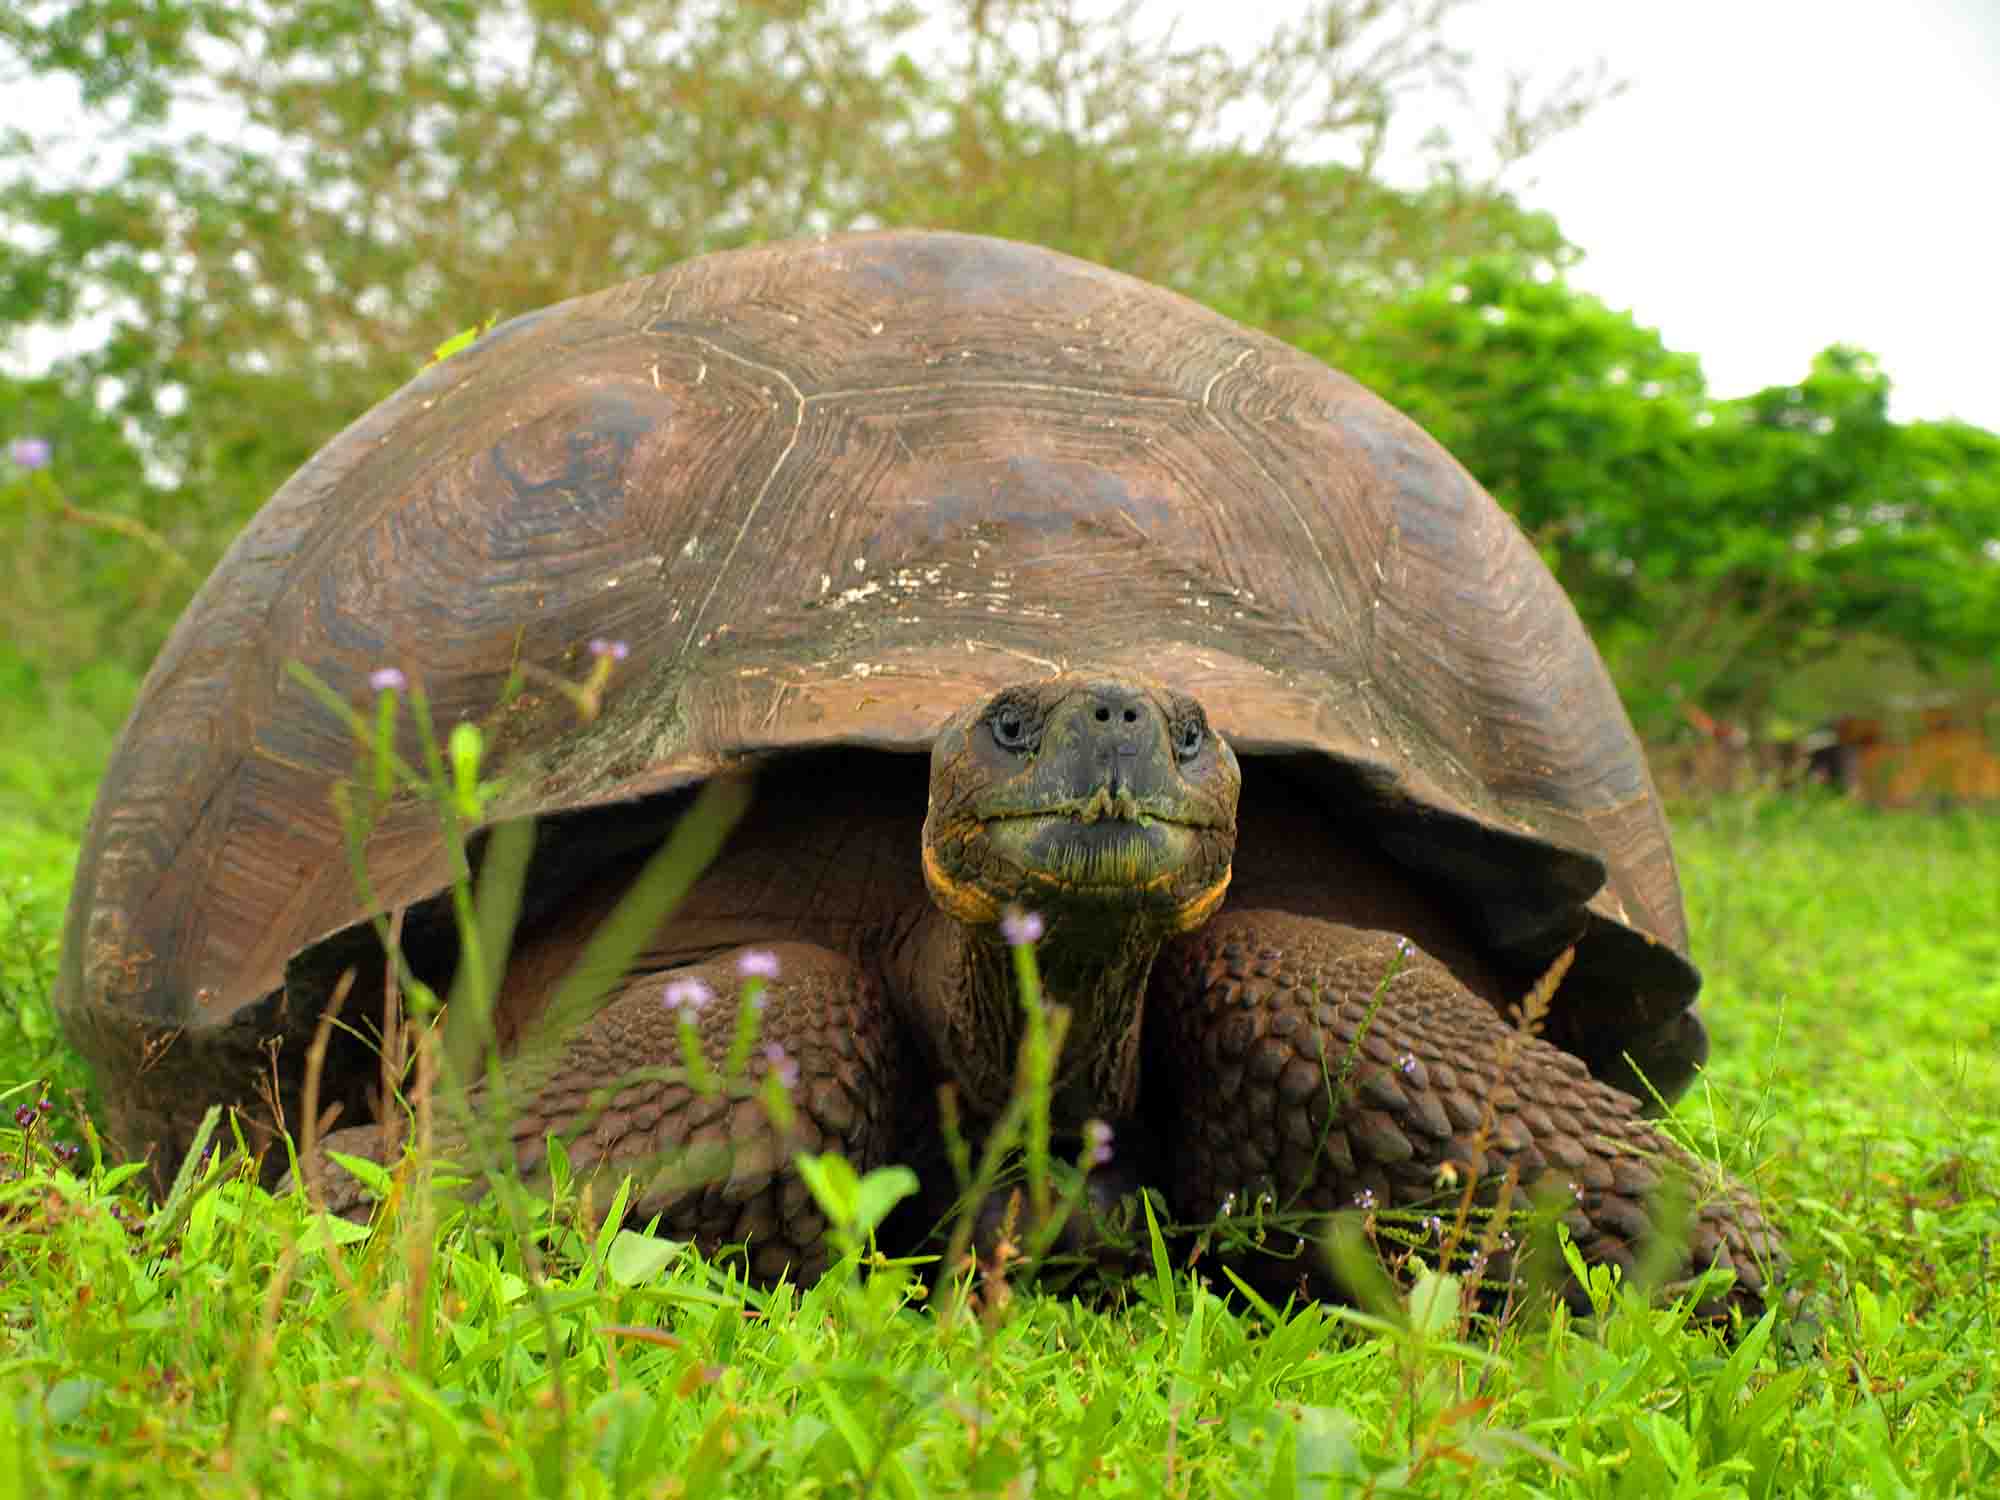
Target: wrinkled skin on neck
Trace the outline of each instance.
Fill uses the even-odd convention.
[[[1136,1106],[1144,999],[1153,962],[1166,938],[1199,927],[1219,905],[1229,880],[1240,775],[1233,753],[1207,726],[1193,700],[1142,681],[1083,673],[1012,687],[952,718],[935,742],[922,860],[935,908],[910,935],[904,984],[915,1033],[929,1040],[938,1072],[956,1080],[962,1106],[975,1116],[997,1115],[1012,1092],[1025,1021],[1012,954],[1001,920],[1009,911],[1035,914],[1044,930],[1034,948],[1045,1001],[1068,1008],[1070,1028],[1056,1067],[1054,1124],[1071,1132],[1091,1118],[1118,1119]]]

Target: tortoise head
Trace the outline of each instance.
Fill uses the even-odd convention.
[[[1218,907],[1229,882],[1241,777],[1235,755],[1189,695],[1120,675],[1073,673],[1008,687],[951,717],[934,740],[922,862],[933,901],[948,914],[974,927],[994,924],[1009,905],[1046,914],[1057,922],[1136,924],[1161,936],[1198,927]]]

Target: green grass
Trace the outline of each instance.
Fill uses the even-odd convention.
[[[100,775],[125,709],[136,694],[137,681],[115,668],[100,668],[53,685],[13,653],[0,649],[0,1090],[26,1079],[45,1080],[60,1096],[87,1087],[87,1070],[63,1045],[48,1000],[56,964],[61,921],[79,841]]]
[[[1962,1495],[2000,1487],[2000,1421],[1990,1352],[2000,1340],[1990,1265],[2000,1227],[2000,821],[1882,816],[1816,800],[1732,803],[1682,821],[1679,836],[1717,1049],[1713,1070],[1680,1112],[1696,1145],[1758,1182],[1791,1237],[1800,1309],[1727,1344],[1621,1292],[1594,1323],[1513,1321],[1500,1330],[1417,1296],[1378,1327],[1344,1310],[1229,1301],[1163,1254],[1101,1306],[993,1280],[955,1317],[904,1276],[839,1269],[815,1287],[760,1293],[666,1243],[608,1231],[566,1186],[537,1207],[525,1245],[490,1204],[429,1218],[406,1202],[374,1236],[328,1245],[294,1200],[272,1200],[227,1163],[154,1212],[85,1150],[66,1171],[46,1146],[81,1139],[70,1103],[0,1146],[0,1494],[674,1495],[1174,1494]],[[69,862],[101,743],[71,724],[0,759],[0,837],[9,845],[0,1070],[7,1111],[82,1074],[50,1029],[46,997]],[[21,770],[63,740],[82,777]]]

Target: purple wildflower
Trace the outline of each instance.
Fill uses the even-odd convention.
[[[34,1105],[24,1104],[17,1107],[13,1113],[13,1118],[18,1128],[24,1131],[31,1129],[37,1122],[39,1114]]]
[[[1084,1129],[1085,1140],[1089,1147],[1089,1158],[1092,1165],[1097,1166],[1109,1165],[1113,1155],[1113,1130],[1109,1124],[1100,1120],[1092,1120],[1087,1123]]]
[[[1043,918],[1037,913],[1010,907],[1003,915],[1000,924],[1004,937],[1009,944],[1017,948],[1031,946],[1040,940],[1044,932]]]
[[[780,966],[777,956],[769,950],[751,949],[743,952],[738,959],[738,971],[746,979],[776,980],[779,976]]]
[[[1373,1212],[1377,1205],[1375,1195],[1371,1189],[1365,1187],[1361,1192],[1355,1195],[1353,1201],[1354,1205],[1365,1212]]]
[[[765,1045],[764,1052],[771,1074],[775,1076],[783,1087],[789,1090],[797,1084],[799,1076],[798,1066],[781,1045],[775,1042]]]
[[[1405,1051],[1399,1056],[1397,1065],[1400,1071],[1407,1076],[1413,1076],[1417,1070],[1417,1061],[1412,1053]]]
[[[400,692],[407,688],[407,680],[404,673],[394,666],[386,666],[377,669],[370,673],[368,680],[370,688],[378,692]]]
[[[10,457],[13,464],[20,468],[28,470],[39,470],[48,466],[52,457],[52,446],[47,439],[39,437],[26,437],[13,440],[10,446]]]
[[[589,642],[589,651],[595,658],[608,659],[613,662],[623,661],[629,655],[629,646],[625,641],[597,638]]]
[[[697,1016],[713,999],[712,990],[699,978],[684,978],[671,981],[664,987],[663,1002],[669,1010],[679,1012],[682,1021],[693,1024]]]

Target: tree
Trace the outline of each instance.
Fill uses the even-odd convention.
[[[1889,381],[1868,355],[1836,345],[1818,356],[1805,380],[1735,401],[1712,400],[1696,359],[1667,349],[1655,332],[1519,259],[1486,259],[1450,271],[1398,301],[1342,346],[1321,348],[1426,426],[1507,506],[1542,550],[1610,657],[1641,727],[1664,729],[1684,694],[1754,719],[1786,676],[1863,636],[1896,641],[1937,665],[1991,653],[2000,636],[2000,437],[1960,423],[1895,423],[1888,415]]]
[[[1890,381],[1869,354],[1835,345],[1817,355],[1804,381],[1767,389],[1725,407],[1731,421],[1715,431],[1716,468],[1730,477],[1730,494],[1747,521],[1729,554],[1710,565],[1792,581],[1811,601],[1792,617],[1820,634],[1874,633],[1899,638],[1923,653],[1991,652],[2000,666],[2000,436],[1961,422],[1894,423],[1888,415]]]

